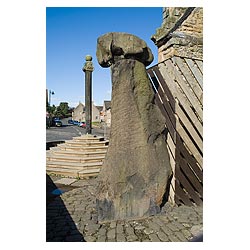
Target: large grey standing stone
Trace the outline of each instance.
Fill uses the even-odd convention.
[[[106,157],[98,178],[98,184],[96,197],[97,201],[98,220],[102,221],[115,220],[127,218],[135,218],[157,214],[160,210],[160,206],[165,193],[167,184],[172,172],[168,153],[164,135],[163,135],[165,120],[159,109],[154,102],[154,94],[146,72],[145,66],[151,64],[153,57],[151,51],[147,46],[145,42],[136,36],[124,33],[108,33],[98,38],[97,51],[97,58],[100,65],[104,67],[111,66],[112,82],[112,98],[111,107],[112,117],[111,132],[109,146]]]

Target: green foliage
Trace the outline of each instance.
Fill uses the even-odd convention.
[[[71,116],[70,108],[69,107],[67,102],[61,102],[57,108],[56,106],[56,109],[54,113],[55,116],[61,118],[66,118]]]
[[[66,102],[62,102],[56,107],[55,105],[51,106],[47,103],[46,104],[46,110],[51,116],[60,118],[64,118],[71,117],[72,113],[72,108],[69,108],[68,103]]]

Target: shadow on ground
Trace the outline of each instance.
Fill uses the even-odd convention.
[[[76,242],[85,241],[83,236],[78,230],[75,224],[63,202],[59,195],[61,191],[54,183],[50,177],[46,173],[46,242]]]

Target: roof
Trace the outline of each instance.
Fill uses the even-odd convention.
[[[104,106],[106,110],[111,109],[111,101],[106,101],[108,100],[104,101]]]
[[[103,107],[104,106],[96,106],[96,108],[100,111],[102,111]]]

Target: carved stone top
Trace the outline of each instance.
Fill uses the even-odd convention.
[[[147,66],[152,62],[154,58],[152,53],[150,49],[144,41],[136,36],[130,34],[119,32],[112,32],[104,35],[98,38],[97,43],[97,51],[96,53],[99,64],[103,67],[108,67],[112,65],[116,60],[125,59],[133,59],[137,60],[141,62],[146,66]]]
[[[82,70],[85,72],[85,71],[89,71],[93,72],[94,69],[92,61],[92,56],[90,55],[86,55],[85,59],[86,61]]]

